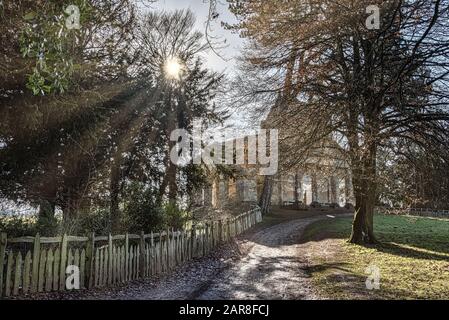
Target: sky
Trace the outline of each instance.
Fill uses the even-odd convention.
[[[211,36],[218,37],[222,41],[226,40],[226,48],[219,50],[219,52],[223,59],[217,55],[211,50],[206,54],[203,55],[207,62],[207,66],[215,71],[224,72],[231,75],[235,70],[235,59],[233,59],[239,55],[239,52],[243,45],[243,40],[236,34],[224,29],[221,25],[221,21],[229,23],[235,22],[236,20],[232,13],[228,10],[228,6],[225,0],[218,0],[217,11],[219,14],[219,18],[212,23],[212,31]],[[191,9],[197,17],[196,28],[204,34],[209,11],[209,4],[208,0],[160,0],[152,5],[152,8],[159,10],[172,11],[178,9]]]
[[[217,37],[222,41],[226,40],[226,44],[225,48],[218,50],[220,57],[211,50],[204,55],[208,68],[219,72],[224,72],[228,77],[229,80],[237,70],[236,59],[244,45],[244,40],[234,33],[222,27],[220,22],[225,22],[231,24],[237,22],[236,18],[229,10],[226,0],[217,0],[217,11],[220,17],[212,22],[212,28],[209,34],[213,37]],[[151,5],[151,10],[157,10],[172,11],[178,9],[190,9],[196,16],[196,29],[204,34],[209,12],[209,0],[159,0]],[[246,134],[254,134],[259,128],[259,123],[253,123],[250,118],[250,114],[240,109],[231,112],[223,127],[211,128],[211,132],[218,133],[222,131],[224,127],[232,127],[234,130],[232,136],[243,136]]]

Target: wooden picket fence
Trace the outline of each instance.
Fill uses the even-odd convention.
[[[262,221],[261,212],[258,208],[230,219],[202,223],[180,231],[167,230],[163,232],[137,235],[131,234],[112,236],[96,236],[92,234],[88,237],[78,237],[65,235],[61,237],[47,238],[38,236],[9,239],[5,233],[1,233],[0,244],[0,297],[16,296],[46,292],[66,291],[66,268],[71,265],[79,268],[80,279],[80,289],[86,289],[110,286],[169,272],[174,268],[194,258],[205,256],[220,244],[229,240]]]

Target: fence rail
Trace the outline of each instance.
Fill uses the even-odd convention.
[[[17,296],[45,292],[66,291],[66,267],[75,266],[79,268],[80,289],[86,289],[110,286],[165,273],[193,258],[205,256],[221,243],[226,242],[262,221],[262,213],[258,208],[233,218],[202,223],[180,231],[167,230],[159,233],[98,236],[92,234],[88,237],[79,237],[64,235],[60,237],[48,238],[39,236],[8,239],[6,233],[1,233],[0,240],[0,297]]]
[[[449,210],[440,210],[428,208],[399,208],[377,207],[377,211],[380,213],[390,214],[403,215],[419,216],[430,217],[442,217],[449,218]]]

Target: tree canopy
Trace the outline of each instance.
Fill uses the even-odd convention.
[[[269,101],[265,106],[270,110],[269,124],[282,130],[281,158],[285,166],[293,167],[314,148],[330,137],[338,143],[352,172],[356,199],[356,211],[351,242],[376,242],[373,230],[373,211],[378,198],[379,171],[378,166],[379,152],[395,146],[401,140],[440,156],[447,163],[447,155],[444,151],[447,141],[449,113],[447,88],[449,77],[448,5],[443,1],[290,1],[248,1],[230,0],[231,9],[239,19],[239,24],[229,27],[236,30],[250,42],[244,56],[244,76],[239,80],[246,83],[241,93],[246,98]],[[367,28],[366,7],[376,4],[381,12],[379,29]]]

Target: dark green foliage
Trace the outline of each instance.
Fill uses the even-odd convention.
[[[39,2],[24,0],[4,2],[5,14],[8,18],[1,21],[0,30],[5,36],[0,39],[0,92],[0,200],[23,201],[41,209],[33,228],[46,236],[58,234],[84,235],[93,231],[97,234],[155,231],[168,227],[182,227],[187,214],[175,205],[164,207],[168,199],[188,206],[190,196],[205,183],[207,174],[202,167],[173,168],[170,164],[169,151],[173,145],[170,141],[170,133],[178,127],[191,132],[193,119],[202,118],[204,127],[220,121],[223,115],[217,111],[213,102],[221,84],[222,76],[207,69],[197,55],[207,47],[200,33],[194,30],[195,18],[191,11],[177,11],[173,13],[153,13],[138,18],[136,14],[141,7],[131,0],[87,0]],[[185,77],[180,84],[169,83],[160,68],[169,54],[178,56],[185,65]],[[69,4],[79,5],[81,12],[81,29],[56,32],[64,23],[64,8]],[[26,234],[29,228],[17,226],[17,233]],[[139,50],[132,45],[140,41]],[[161,34],[158,28],[166,29]]]
[[[8,237],[33,236],[38,232],[38,230],[36,222],[36,218],[32,216],[18,216],[0,215],[0,231],[7,233]]]
[[[88,235],[92,232],[95,232],[96,235],[108,235],[110,230],[109,211],[106,209],[99,209],[95,211],[87,213],[80,214],[78,219],[77,219],[75,224],[76,226],[76,231],[73,231],[72,234],[81,235]],[[74,223],[71,224],[74,225]]]
[[[125,190],[124,201],[124,208],[123,223],[127,230],[132,233],[138,233],[142,231],[147,233],[152,232],[156,232],[165,228],[164,212],[160,207],[156,205],[154,190],[145,187],[141,184],[137,183],[133,183]]]
[[[172,228],[176,230],[180,230],[184,229],[186,222],[191,218],[189,212],[181,209],[179,206],[170,202],[164,206],[164,214],[166,222],[167,227]]]

